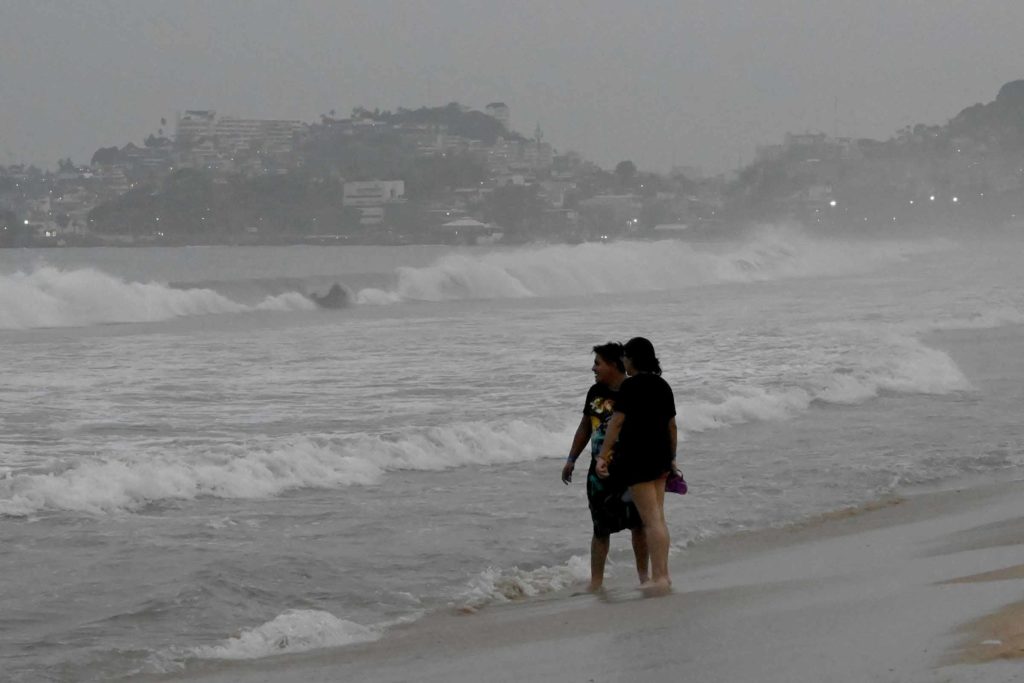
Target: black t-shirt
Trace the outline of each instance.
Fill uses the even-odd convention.
[[[625,418],[615,449],[616,459],[621,454],[628,456],[661,461],[666,457],[670,460],[673,456],[668,425],[669,419],[676,415],[673,391],[668,383],[657,374],[641,373],[626,379],[620,387],[615,410],[624,414]]]
[[[599,455],[603,444],[608,424],[616,407],[618,392],[601,383],[595,383],[589,390],[584,404],[583,413],[590,418],[591,426],[591,455],[595,458]]]

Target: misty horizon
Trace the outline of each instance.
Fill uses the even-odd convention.
[[[575,150],[605,168],[627,158],[643,169],[661,172],[675,166],[696,166],[713,173],[750,163],[757,145],[776,143],[787,132],[823,131],[831,135],[886,139],[908,123],[943,124],[967,105],[991,100],[999,86],[1020,76],[1021,50],[1015,37],[1024,9],[996,3],[929,3],[927,10],[872,1],[853,7],[831,7],[803,1],[763,3],[743,10],[697,2],[622,7],[598,3],[520,4],[513,7],[470,7],[447,1],[427,9],[386,3],[332,4],[310,0],[287,8],[240,3],[161,5],[127,3],[12,5],[2,10],[0,49],[5,67],[0,79],[6,105],[0,113],[0,164],[29,163],[48,169],[67,156],[81,163],[98,148],[142,140],[178,111],[207,108],[238,117],[314,121],[331,110],[416,108],[457,102],[477,109],[499,99],[512,108],[512,128],[529,136],[538,123],[559,151]]]

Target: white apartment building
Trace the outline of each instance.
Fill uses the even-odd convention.
[[[364,207],[379,206],[391,202],[404,200],[404,180],[373,180],[370,181],[345,182],[343,188],[343,206]]]
[[[303,129],[305,125],[301,121],[245,119],[233,117],[220,117],[214,127],[217,148],[222,152],[232,155],[258,151],[267,156],[281,156],[289,154],[293,151],[295,138]]]
[[[176,139],[179,148],[193,149],[207,142],[212,143],[212,151],[229,157],[249,153],[258,152],[268,156],[282,156],[293,152],[296,135],[302,132],[306,125],[300,121],[249,119],[226,116],[218,117],[214,110],[189,110],[177,118]]]

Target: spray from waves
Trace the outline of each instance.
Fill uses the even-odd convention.
[[[208,289],[177,289],[154,282],[129,282],[92,268],[65,270],[43,265],[31,272],[0,275],[0,329],[60,328],[113,323],[156,322],[178,317],[258,311],[312,310],[316,305],[300,293],[294,292],[267,297],[253,307],[241,304]]]
[[[953,243],[943,240],[915,242],[857,242],[811,237],[794,227],[763,227],[747,242],[723,251],[704,250],[684,241],[592,243],[576,245],[553,245],[477,254],[457,253],[446,255],[427,268],[399,268],[397,285],[389,290],[366,288],[356,294],[357,303],[378,305],[407,301],[432,301],[582,295],[630,291],[670,290],[715,283],[771,281],[781,279],[863,273],[917,254],[950,248]]]
[[[119,453],[81,463],[62,471],[13,473],[0,480],[0,515],[25,516],[44,510],[65,510],[96,514],[135,510],[160,501],[191,500],[205,496],[221,498],[265,498],[299,488],[330,488],[376,484],[388,470],[438,471],[466,465],[481,465],[533,460],[549,456],[552,443],[568,442],[569,434],[550,430],[539,424],[516,420],[496,425],[474,422],[413,429],[389,436],[362,433],[316,440],[304,437],[261,445],[225,444],[183,451],[122,449]]]

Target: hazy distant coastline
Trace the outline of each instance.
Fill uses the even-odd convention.
[[[944,126],[908,125],[887,141],[833,137],[820,133],[787,134],[781,143],[759,147],[754,162],[735,172],[706,178],[696,167],[677,167],[667,174],[644,172],[628,159],[604,170],[575,152],[559,152],[537,127],[529,138],[512,129],[510,107],[494,101],[480,111],[457,104],[391,112],[356,107],[348,118],[329,111],[316,123],[240,119],[202,110],[184,112],[172,125],[165,118],[143,144],[98,149],[87,166],[62,159],[56,173],[18,164],[0,168],[0,246],[90,246],[344,244],[465,244],[590,241],[623,238],[651,238],[726,233],[751,222],[793,222],[824,231],[896,231],[924,226],[1017,224],[1024,216],[1024,80],[1003,85],[994,101],[965,108]]]

